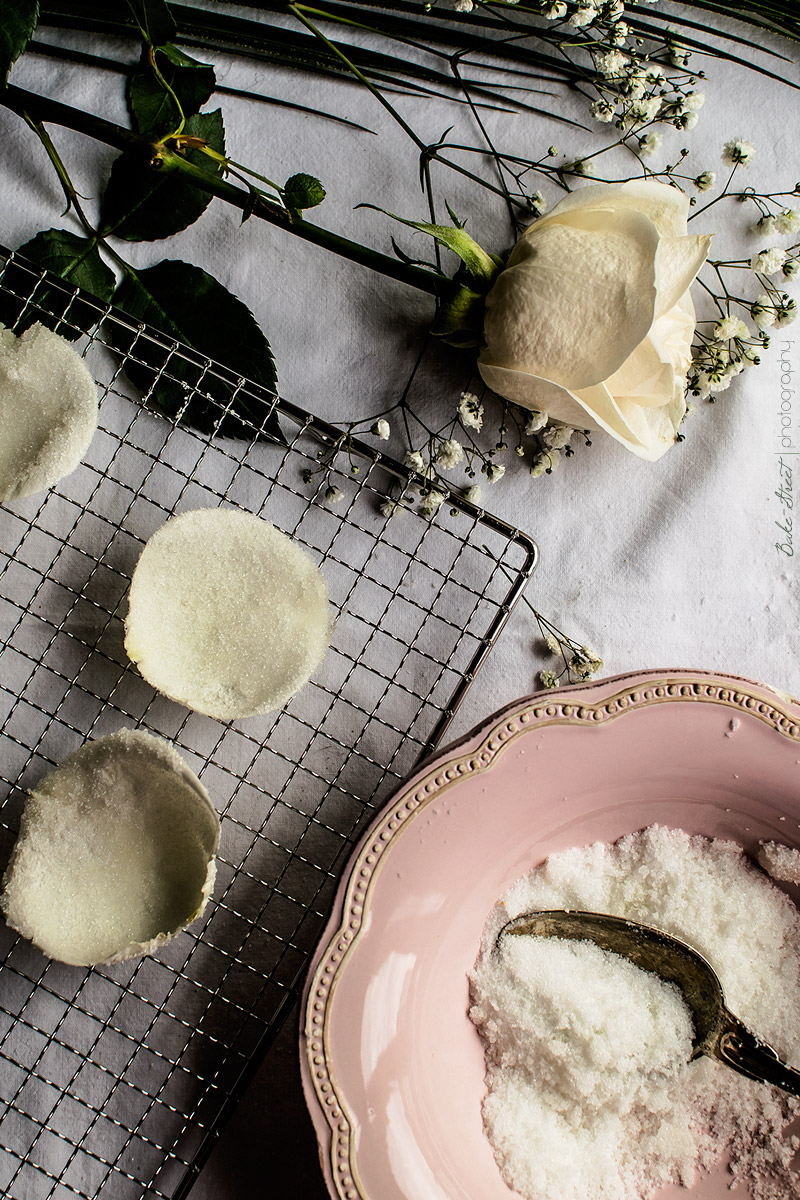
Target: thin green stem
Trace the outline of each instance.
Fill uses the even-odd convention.
[[[452,282],[447,276],[409,265],[292,215],[284,208],[259,195],[248,192],[202,170],[165,145],[133,133],[94,115],[12,85],[0,89],[0,104],[24,118],[61,125],[121,150],[132,150],[141,156],[143,169],[174,170],[204,192],[216,196],[249,215],[253,215],[354,262],[434,296],[443,296],[451,290]]]
[[[156,56],[156,48],[149,43],[147,47],[148,61],[157,81],[176,106],[179,116],[178,127],[172,132],[171,137],[178,137],[182,134],[186,120],[180,100],[175,92],[163,75],[157,63]]]
[[[338,47],[326,37],[311,21],[307,20],[303,13],[308,12],[325,16],[323,12],[304,5],[289,4],[288,8],[304,26],[341,60],[354,75],[373,95],[399,125],[416,146],[424,160],[430,159],[439,162],[499,196],[504,197],[503,191],[460,165],[443,158],[433,149],[425,144],[380,91]]]

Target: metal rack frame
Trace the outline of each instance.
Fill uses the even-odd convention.
[[[222,834],[215,894],[201,919],[152,958],[89,970],[52,962],[1,923],[0,1047],[0,1191],[9,1198],[185,1198],[227,1115],[292,1005],[344,865],[364,826],[413,767],[438,744],[533,570],[538,552],[529,537],[455,496],[431,520],[410,508],[389,518],[380,509],[387,497],[408,495],[411,482],[404,467],[358,440],[335,454],[339,431],[191,350],[48,276],[19,256],[1,252],[0,297],[73,339],[81,333],[70,320],[79,304],[97,316],[90,333],[76,342],[99,383],[101,423],[81,466],[50,491],[0,509],[0,865],[9,857],[26,790],[86,740],[127,725],[168,737],[201,778],[221,813]],[[130,575],[146,538],[176,511],[220,504],[264,515],[311,550],[326,576],[337,618],[332,647],[312,681],[278,713],[227,725],[199,716],[157,694],[125,659],[121,622]],[[264,440],[263,425],[234,440],[216,435],[242,394],[277,412],[287,444]],[[155,392],[168,381],[219,414],[205,434],[181,422],[186,405],[169,419],[151,408]],[[139,378],[149,370],[153,384],[143,396],[130,385],[125,369]],[[335,509],[323,500],[328,482],[345,492]],[[307,484],[302,472],[320,467],[320,449],[326,466]]]

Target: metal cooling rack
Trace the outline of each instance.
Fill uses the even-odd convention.
[[[125,375],[147,368],[156,385],[178,383],[189,399],[206,397],[217,429],[235,397],[265,394],[219,365],[65,287],[18,257],[0,255],[0,299],[74,337],[76,305],[95,309],[95,332],[78,342],[101,390],[100,425],[82,465],[49,492],[0,509],[0,720],[0,867],[8,860],[26,790],[85,741],[123,727],[142,727],[171,740],[202,779],[221,814],[222,832],[215,894],[202,919],[151,958],[91,971],[50,961],[0,922],[0,1190],[8,1199],[185,1197],[231,1106],[292,1004],[349,852],[366,822],[412,768],[436,744],[534,567],[537,552],[529,538],[458,499],[430,521],[410,510],[387,520],[380,503],[409,484],[404,468],[364,445],[354,444],[316,489],[302,478],[339,432],[282,401],[274,401],[288,444],[264,442],[253,425],[236,441],[198,432],[153,411]],[[280,713],[226,725],[187,710],[154,692],[125,659],[122,620],[130,575],[146,539],[174,512],[226,504],[264,515],[307,547],[321,564],[337,614],[334,642],[315,678]],[[321,496],[331,482],[346,494],[334,509]],[[109,348],[122,337],[129,349],[122,359]]]

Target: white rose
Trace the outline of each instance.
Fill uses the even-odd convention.
[[[528,408],[546,411],[550,419],[578,429],[605,430],[638,456],[654,462],[672,445],[685,410],[685,385],[695,324],[694,310],[688,289],[707,256],[711,237],[687,235],[688,198],[675,188],[651,181],[635,181],[619,185],[603,184],[577,189],[524,232],[487,297],[484,331],[485,345],[478,360],[482,378],[497,393]]]

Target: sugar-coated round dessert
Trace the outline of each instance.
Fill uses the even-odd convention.
[[[4,880],[0,903],[8,923],[52,958],[76,965],[110,963],[152,952],[200,916],[213,887],[221,824],[206,791],[178,753],[164,740],[142,731],[123,730],[84,745],[41,781],[26,800],[19,833]]]
[[[86,451],[97,426],[98,400],[95,382],[81,357],[69,342],[37,323],[19,336],[0,326],[0,502],[4,503],[46,490],[75,469]]]
[[[322,659],[330,641],[332,627],[326,581],[310,554],[270,523],[251,514],[231,509],[206,509],[187,512],[168,520],[148,541],[133,572],[125,630],[125,649],[144,677],[163,694],[199,712],[226,721],[276,710],[307,682]]]

